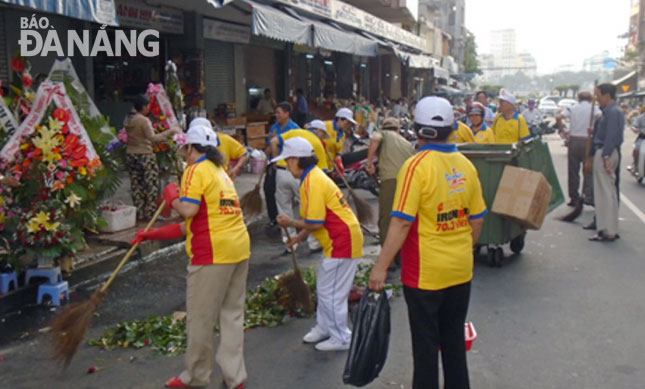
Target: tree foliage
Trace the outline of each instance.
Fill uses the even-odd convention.
[[[482,74],[482,70],[480,68],[480,64],[478,58],[477,49],[477,45],[475,41],[475,36],[470,32],[466,34],[465,44],[465,48],[464,65],[466,73],[471,73]]]

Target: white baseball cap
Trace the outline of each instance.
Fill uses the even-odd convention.
[[[281,154],[271,160],[271,164],[272,163],[292,157],[310,157],[314,155],[314,151],[313,147],[305,138],[301,137],[295,137],[285,140],[283,145]]]
[[[416,105],[414,119],[416,124],[432,127],[448,127],[453,125],[454,119],[453,109],[449,101],[443,98],[435,96],[430,96],[422,98]]]
[[[195,124],[194,126],[191,120],[191,125],[186,134],[186,139],[184,145],[183,144],[177,152],[184,152],[187,145],[192,144],[198,144],[203,146],[207,146],[218,147],[220,144],[218,135],[211,129],[204,125]]]
[[[194,126],[201,125],[205,126],[210,129],[213,130],[212,124],[209,119],[201,117],[199,117],[194,119],[190,121],[189,128],[190,128]]]
[[[517,105],[517,101],[516,97],[504,89],[500,89],[500,95],[497,97],[501,100],[503,100],[513,105]]]
[[[336,113],[335,117],[338,118],[342,118],[346,119],[355,125],[358,123],[354,120],[352,111],[348,108],[340,108]]]
[[[323,121],[316,119],[317,120],[313,120],[304,126],[308,129],[318,129],[324,131],[326,135],[325,137],[329,137],[330,136],[328,132],[325,124]]]

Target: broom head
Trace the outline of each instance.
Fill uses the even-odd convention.
[[[573,222],[575,219],[579,217],[582,212],[583,208],[583,200],[581,197],[577,202],[575,208],[568,214],[567,214],[560,218],[561,221],[569,222]]]
[[[311,292],[309,288],[303,279],[299,269],[297,269],[293,272],[291,272],[280,277],[278,281],[278,287],[287,291],[286,296],[285,294],[282,302],[293,311],[299,309],[303,312],[308,315],[313,312],[313,306]]]
[[[260,189],[261,189],[259,183],[254,189],[244,194],[240,200],[240,205],[242,209],[245,216],[250,217],[258,216],[262,213],[263,207],[262,199]]]
[[[50,322],[51,332],[53,343],[53,358],[60,361],[64,364],[64,368],[68,367],[86,333],[89,328],[92,319],[103,299],[105,292],[99,289],[87,301],[80,303],[75,303],[70,305]]]
[[[360,197],[355,193],[353,189],[349,188],[349,192],[353,199],[356,207],[357,218],[361,224],[368,225],[372,224],[374,219],[374,214],[373,210],[371,206],[367,201]]]

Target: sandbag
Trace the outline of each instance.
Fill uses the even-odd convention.
[[[343,383],[361,387],[368,384],[378,376],[385,363],[389,344],[390,330],[390,309],[386,291],[374,292],[368,290],[361,298],[354,322],[351,343],[343,375]]]

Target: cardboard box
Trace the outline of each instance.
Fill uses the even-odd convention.
[[[512,166],[505,167],[492,207],[492,211],[496,213],[507,217],[519,224],[529,229],[540,229],[547,213],[552,192],[552,188],[542,173]]]
[[[246,125],[247,119],[246,121],[246,117],[232,117],[226,119],[226,125],[231,126]]]
[[[247,146],[257,149],[263,150],[267,147],[266,136],[260,136],[258,137],[247,137]]]
[[[267,132],[266,129],[268,122],[255,122],[251,123],[248,123],[246,127],[246,134],[247,138],[253,138],[266,135]]]

